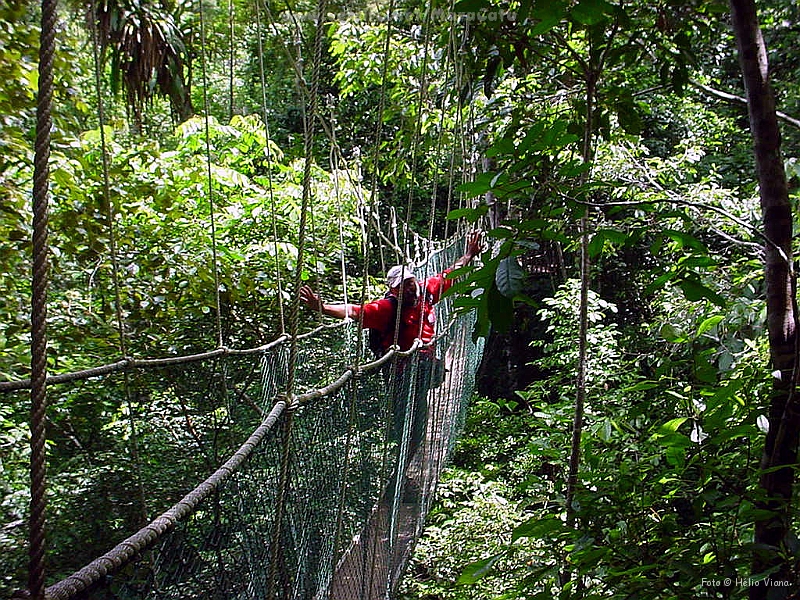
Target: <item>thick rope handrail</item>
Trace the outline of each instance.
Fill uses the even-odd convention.
[[[67,600],[84,591],[89,589],[105,577],[118,571],[131,562],[134,557],[149,548],[190,514],[239,468],[271,430],[288,405],[284,400],[278,400],[267,417],[236,452],[221,467],[169,509],[143,528],[117,545],[111,550],[63,580],[47,588],[45,597],[49,600]]]
[[[29,566],[28,589],[32,597],[37,600],[44,599],[45,570],[46,454],[47,372],[47,296],[49,273],[48,216],[49,194],[49,167],[52,121],[51,115],[54,77],[53,70],[57,13],[57,0],[42,0],[36,133],[33,186],[33,264],[31,286],[31,342],[30,475]]]
[[[142,359],[126,358],[105,365],[47,377],[47,384],[60,384],[136,369],[149,369],[209,360],[227,355],[240,356],[263,353],[280,345],[290,340],[290,335],[283,334],[274,340],[265,344],[250,348],[238,349],[223,347],[200,353],[170,357]],[[15,381],[0,381],[0,393],[31,389],[31,379]],[[336,328],[342,326],[343,321],[330,324],[324,324],[297,336],[298,340],[311,337],[324,330]]]

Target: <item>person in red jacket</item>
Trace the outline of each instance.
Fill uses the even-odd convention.
[[[387,351],[397,336],[397,344],[402,351],[408,350],[418,336],[423,344],[429,344],[436,334],[436,316],[434,306],[454,281],[446,277],[451,271],[469,264],[481,250],[481,233],[477,231],[468,235],[465,253],[444,271],[426,279],[420,283],[411,269],[402,265],[393,266],[387,273],[387,283],[388,291],[385,297],[365,304],[326,303],[306,284],[299,290],[301,302],[310,309],[325,315],[342,319],[348,317],[362,322],[363,326],[377,333],[377,346],[372,348],[380,355]],[[427,416],[427,394],[431,381],[431,372],[435,354],[434,348],[430,346],[420,350],[418,371],[414,396],[411,432],[407,456],[411,457],[424,439]],[[407,407],[402,402],[395,402],[393,437],[396,442],[400,440]],[[402,397],[410,384],[405,372],[406,360],[400,359],[396,373],[396,398]],[[398,309],[400,309],[400,330],[395,332]]]
[[[328,316],[339,318],[349,317],[359,321],[363,311],[363,326],[381,331],[394,330],[393,316],[396,318],[396,306],[401,304],[401,326],[398,335],[398,346],[404,351],[410,348],[417,337],[425,344],[429,343],[435,335],[435,313],[432,305],[438,302],[442,295],[452,284],[453,280],[446,278],[450,272],[469,263],[481,250],[481,232],[474,232],[468,237],[465,253],[443,272],[428,278],[421,285],[410,268],[400,265],[393,266],[387,273],[387,281],[388,293],[384,298],[363,304],[325,303],[307,284],[300,288],[300,300],[310,309]],[[390,344],[385,344],[382,350],[387,350]]]

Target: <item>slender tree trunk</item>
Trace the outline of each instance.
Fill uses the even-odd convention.
[[[780,148],[780,138],[773,95],[770,85],[766,50],[758,23],[754,0],[730,0],[734,26],[746,91],[757,173],[759,183],[764,229],[767,240],[765,270],[768,332],[774,378],[769,414],[769,427],[761,465],[764,472],[760,481],[765,496],[761,507],[772,511],[772,517],[755,523],[755,554],[753,558],[753,575],[776,569],[768,578],[750,588],[750,599],[767,598],[770,590],[783,589],[788,593],[789,587],[778,588],[773,581],[789,581],[792,568],[779,558],[790,530],[790,514],[794,476],[793,464],[797,462],[798,435],[800,431],[800,415],[795,398],[797,357],[797,334],[791,249],[792,217]]]
[[[588,250],[590,221],[588,207],[579,223],[581,240],[580,253],[580,276],[581,280],[579,310],[578,364],[576,380],[576,399],[573,420],[570,457],[566,491],[567,504],[566,508],[567,524],[574,526],[577,516],[573,505],[577,484],[581,458],[581,440],[587,392],[588,340],[588,302],[591,265]],[[583,158],[586,163],[590,162],[593,154],[593,139],[594,127],[593,114],[596,89],[597,75],[593,72],[587,73],[586,89],[587,119],[584,133]]]
[[[580,246],[580,281],[578,353],[578,360],[576,378],[576,393],[571,436],[571,443],[569,463],[565,494],[566,498],[566,521],[569,527],[575,527],[579,516],[575,507],[575,499],[578,483],[582,452],[581,442],[584,425],[585,405],[587,396],[588,348],[588,302],[591,279],[591,263],[588,250],[591,221],[589,210],[587,207],[579,222]],[[585,125],[582,156],[585,163],[590,163],[594,153],[593,141],[595,124],[593,119],[599,74],[597,70],[591,69],[586,72],[586,104],[587,116]],[[572,578],[569,564],[565,561],[561,576],[562,587]],[[578,571],[574,589],[579,593],[586,584]],[[588,171],[581,176],[583,184],[588,177]]]

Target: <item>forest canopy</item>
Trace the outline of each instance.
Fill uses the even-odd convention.
[[[798,592],[795,472],[798,444],[795,241],[800,174],[799,5],[791,0],[620,2],[602,0],[290,3],[110,0],[59,6],[49,167],[48,374],[65,374],[121,359],[186,355],[216,347],[256,347],[280,336],[296,296],[295,274],[336,298],[380,297],[386,265],[395,261],[387,242],[449,237],[458,228],[482,229],[486,248],[479,263],[461,270],[452,291],[454,306],[477,315],[473,338],[486,340],[478,380],[480,393],[401,592],[407,598],[791,597]],[[193,443],[192,421],[171,391],[127,401],[117,380],[91,392],[78,385],[53,392],[47,412],[52,579],[72,572],[141,524],[140,509],[129,491],[145,476],[160,507],[199,482],[211,465],[178,457],[175,448]],[[22,0],[0,5],[0,258],[0,382],[30,379],[34,157],[41,7]],[[14,391],[0,401],[0,593],[26,586],[30,397]],[[212,428],[217,408],[197,405],[191,412],[197,429]],[[138,435],[144,461],[132,455],[130,440]],[[220,435],[231,444],[246,432],[230,430]],[[312,223],[304,223],[302,206],[312,204]]]

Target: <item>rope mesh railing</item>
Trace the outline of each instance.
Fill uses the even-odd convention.
[[[95,457],[86,449],[87,468],[74,477],[75,498],[85,498],[89,488],[94,504],[90,519],[78,524],[75,534],[57,531],[55,535],[75,535],[78,549],[65,556],[49,556],[51,577],[47,598],[382,598],[393,589],[420,528],[442,466],[460,426],[465,400],[471,395],[480,348],[471,342],[471,316],[453,317],[449,298],[436,305],[440,337],[435,348],[448,367],[445,384],[428,392],[427,438],[414,457],[405,458],[410,425],[405,423],[403,439],[394,434],[392,403],[412,404],[413,385],[386,386],[382,373],[399,359],[415,365],[413,356],[398,359],[397,353],[356,368],[358,329],[352,322],[340,327],[319,327],[296,339],[295,396],[283,399],[290,364],[285,337],[256,351],[224,351],[205,353],[192,361],[141,362],[146,368],[133,370],[129,377],[137,419],[142,464],[137,465],[145,483],[151,512],[162,515],[127,539],[140,517],[130,456]],[[109,373],[100,380],[70,379],[51,389],[57,403],[103,401],[96,388],[111,396],[124,393],[122,373]],[[419,272],[437,272],[452,262],[463,248],[460,242],[432,255]],[[112,550],[81,568],[87,560],[80,538],[87,538],[95,549],[103,539]],[[422,485],[416,497],[407,498],[405,473]],[[110,433],[124,437],[129,420],[121,417]],[[61,490],[70,490],[65,475],[55,474]],[[286,419],[292,419],[291,435],[286,436]],[[67,525],[56,517],[54,527]],[[51,580],[75,572],[56,583]]]

